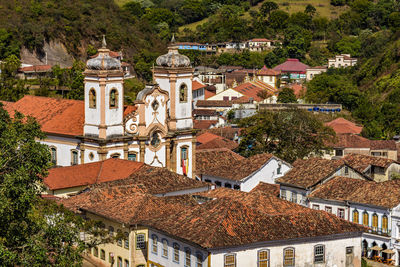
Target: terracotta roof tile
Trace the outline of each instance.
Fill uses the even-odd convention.
[[[362,173],[366,170],[367,167],[372,166],[377,166],[385,168],[385,169],[394,163],[398,163],[399,164],[398,162],[390,159],[358,154],[347,154],[343,159],[347,165],[348,165]]]
[[[259,154],[248,158],[244,158],[238,154],[228,149],[206,149],[196,151],[196,173],[200,175],[210,175],[232,180],[239,181],[250,175],[259,169],[274,156],[271,154]]]
[[[19,72],[47,72],[51,71],[52,67],[51,65],[36,65],[32,66],[24,67],[18,69]]]
[[[340,117],[332,121],[325,123],[326,126],[330,126],[337,134],[349,133],[354,134],[360,134],[363,128],[362,126],[358,126],[354,123],[345,119]]]
[[[293,88],[294,93],[296,97],[296,98],[300,99],[304,97],[307,91],[307,87],[303,85],[296,83],[289,86],[292,90]]]
[[[248,82],[241,84],[236,87],[232,88],[234,90],[250,98],[250,97],[254,99],[254,100],[258,102],[263,100],[262,98],[258,96],[260,92],[265,91],[271,94],[272,95],[277,93],[278,91],[277,89],[273,87],[268,84],[261,81],[257,81],[253,82]]]
[[[251,190],[251,193],[254,193],[259,192],[272,195],[276,197],[279,197],[280,193],[280,185],[278,184],[272,184],[261,182],[259,182],[259,184]]]
[[[203,132],[209,132],[223,137],[228,139],[233,140],[238,136],[241,129],[240,128],[226,127],[220,127],[218,128],[214,128],[206,130],[203,131],[198,134],[200,134]]]
[[[273,70],[285,72],[298,72],[305,73],[307,68],[309,68],[309,66],[300,62],[298,59],[294,59],[290,58],[283,63],[273,68]]]
[[[263,68],[258,71],[257,72],[257,76],[276,76],[280,75],[280,73],[282,72],[271,69],[268,69],[264,64]]]
[[[83,134],[84,118],[84,102],[77,100],[59,99],[26,95],[21,99],[13,104],[12,108],[27,116],[32,116],[40,123],[43,131],[49,133],[68,135],[74,136]],[[13,112],[9,115],[13,116]]]
[[[308,197],[313,198],[326,199],[330,200],[347,201],[358,203],[373,205],[386,208],[392,208],[396,206],[400,203],[400,181],[399,179],[381,182],[368,181],[343,177],[336,177],[321,185],[313,192]]]
[[[255,38],[248,41],[255,42],[270,42],[274,40],[270,40],[265,38]]]
[[[196,80],[193,80],[192,83],[192,91],[195,91],[200,89],[203,88],[207,87],[207,85],[203,84],[200,82]]]
[[[337,134],[336,136],[336,140],[331,146],[335,148],[370,148],[370,140],[367,139],[358,135],[350,134]]]
[[[44,182],[50,190],[56,190],[89,185],[127,178],[133,173],[139,170],[144,165],[143,163],[119,159],[115,159],[111,158],[104,161],[83,164],[66,167],[62,167],[50,169],[48,176],[44,178]]]
[[[370,148],[373,150],[377,150],[381,149],[385,150],[397,150],[396,143],[394,140],[371,140],[370,143]]]
[[[173,213],[167,216],[151,219],[144,223],[152,227],[197,244],[204,248],[218,248],[244,245],[263,241],[280,240],[321,236],[343,233],[355,232],[359,233],[366,229],[362,226],[343,220],[332,214],[322,211],[313,210],[264,194],[237,194],[232,192],[233,196],[217,198],[202,204]],[[209,194],[214,195],[212,190]]]
[[[197,135],[196,140],[198,141],[196,142],[202,143],[206,143],[215,139],[221,138],[223,138],[219,136],[209,132],[204,132],[204,133]]]
[[[193,111],[193,115],[196,116],[214,116],[218,115],[217,111],[212,109],[194,109]]]
[[[217,124],[219,122],[216,120],[193,120],[193,128],[196,129],[208,129],[213,125]]]
[[[204,95],[205,99],[207,99],[217,94],[215,93],[217,92],[211,91],[206,89],[205,92],[205,97]]]
[[[201,144],[196,147],[197,150],[209,149],[226,148],[232,150],[236,149],[238,146],[239,145],[235,142],[225,138],[221,137],[220,137],[218,138],[217,138],[207,142]]]
[[[293,164],[293,168],[287,172],[284,176],[277,179],[276,182],[283,184],[288,184],[307,189],[315,185],[324,179],[332,175],[338,169],[345,164],[343,160],[331,160],[320,158],[311,158],[307,159],[300,159],[296,160]]]

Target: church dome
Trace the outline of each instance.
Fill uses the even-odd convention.
[[[120,60],[111,56],[110,55],[110,50],[106,48],[106,44],[105,37],[103,34],[102,46],[103,47],[98,50],[98,54],[93,58],[88,60],[86,64],[86,68],[90,70],[120,70],[121,68],[121,64]]]
[[[179,54],[178,49],[177,47],[171,46],[167,54],[162,55],[157,58],[156,63],[158,66],[167,67],[189,67],[191,66],[190,61],[190,59],[186,56]]]
[[[97,56],[93,58],[88,60],[86,65],[87,69],[94,70],[117,70],[121,69],[121,61],[116,58],[111,57],[108,49],[99,49],[99,52]]]

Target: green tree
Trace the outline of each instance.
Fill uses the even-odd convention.
[[[271,112],[263,111],[251,117],[241,120],[238,126],[242,128],[241,135],[241,141],[238,148],[239,153],[245,156],[249,156],[261,153],[271,153],[289,162],[293,162],[297,159],[307,157],[312,153],[316,155],[321,155],[323,150],[328,149],[325,144],[329,141],[333,140],[335,134],[331,128],[327,127],[311,113],[303,110],[287,110],[279,112]]]
[[[295,94],[294,93],[293,89],[286,87],[279,92],[279,93],[278,97],[277,102],[282,103],[297,103],[297,99]]]
[[[18,42],[15,37],[14,37],[5,29],[0,28],[0,59],[4,59],[10,56],[10,55],[14,55],[19,56],[20,50],[20,46]]]
[[[309,4],[308,4],[305,9],[304,13],[312,17],[314,16],[316,12],[316,9],[313,5]]]
[[[85,68],[85,64],[81,61],[75,61],[72,67],[69,71],[69,75],[67,83],[70,89],[69,93],[67,94],[67,98],[72,99],[83,100],[84,98],[84,77],[83,72]]]
[[[24,81],[17,78],[17,71],[20,66],[20,61],[15,55],[11,55],[6,58],[0,66],[1,71],[0,76],[0,99],[7,101],[16,101],[23,97],[24,95],[28,93],[28,89],[26,89]]]
[[[260,8],[260,13],[265,17],[269,17],[270,13],[275,10],[279,9],[278,3],[270,1],[266,1],[265,3],[264,1]]]
[[[17,112],[12,119],[0,103],[0,248],[0,258],[1,266],[80,266],[82,261],[81,254],[86,247],[109,241],[111,239],[104,238],[105,232],[94,226],[100,226],[99,222],[92,222],[86,221],[61,207],[41,199],[40,195],[44,188],[41,177],[45,177],[50,166],[50,155],[48,146],[36,141],[46,138],[38,123],[31,117],[25,117]],[[80,234],[83,230],[92,236],[84,242],[80,238]]]
[[[276,30],[281,30],[285,28],[286,28],[288,22],[289,16],[290,15],[286,12],[281,10],[275,10],[273,11],[272,11],[268,20],[271,27]]]

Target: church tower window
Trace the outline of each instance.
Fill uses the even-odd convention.
[[[186,84],[183,83],[180,87],[179,94],[179,98],[180,102],[187,102],[187,93],[188,89]]]
[[[118,106],[118,91],[116,89],[112,89],[110,92],[110,108],[117,108]]]
[[[89,93],[89,108],[96,108],[96,91],[92,88]]]
[[[151,142],[150,142],[153,147],[158,147],[161,141],[158,133],[156,132],[155,131],[152,135],[151,140]]]

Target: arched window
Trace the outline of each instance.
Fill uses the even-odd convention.
[[[353,210],[353,222],[358,223],[359,223],[359,212],[357,210]]]
[[[120,154],[119,153],[115,153],[111,155],[111,158],[118,158],[116,159],[120,158]]]
[[[180,102],[187,102],[187,93],[188,89],[186,83],[185,85],[184,83],[180,85],[179,94],[179,98]]]
[[[129,264],[129,260],[125,259],[125,263],[124,267],[129,267],[130,265]],[[141,265],[143,267],[145,266],[143,265]],[[138,267],[140,267],[140,266],[139,264]]]
[[[57,165],[57,149],[55,147],[51,147],[50,149],[51,155],[51,162],[55,165]]]
[[[121,257],[118,257],[118,261],[117,259],[118,265],[116,266],[120,267],[123,267],[123,262]]]
[[[89,95],[89,108],[96,108],[96,91],[92,88],[91,90],[90,88]]]
[[[110,94],[110,108],[117,108],[118,106],[118,91],[115,89],[111,89]]]
[[[188,147],[186,146],[182,147],[181,148],[181,165],[184,176],[188,174],[189,163],[188,152]]]
[[[125,239],[124,240],[124,247],[127,249],[129,249],[129,233],[128,232],[124,232]]]
[[[295,266],[295,249],[293,248],[285,248],[283,251],[283,266],[292,267],[290,266]]]
[[[100,254],[100,258],[103,260],[105,260],[105,250],[101,249]]]
[[[156,254],[158,253],[158,237],[156,235],[152,235],[152,252]]]
[[[109,231],[109,235],[112,237],[113,237],[114,231],[114,230],[113,226],[109,226],[108,231]]]
[[[363,213],[363,224],[364,226],[368,226],[369,224],[369,216],[367,212],[365,210]]]
[[[162,242],[162,256],[168,258],[168,241],[165,239],[163,239]]]
[[[185,248],[185,267],[190,267],[191,265],[191,250],[189,248]]]
[[[269,267],[269,251],[267,250],[262,250],[258,251],[258,267]]]
[[[382,218],[382,231],[385,233],[387,233],[388,229],[388,218],[385,214]]]
[[[137,152],[128,152],[128,160],[133,161],[137,161]]]
[[[375,212],[372,216],[372,227],[375,231],[378,227],[378,216]]]
[[[93,250],[93,255],[96,257],[100,256],[98,254],[98,252],[99,252],[97,247],[94,247]]]
[[[173,246],[173,261],[177,263],[179,263],[180,258],[179,255],[180,246],[176,243],[174,243]]]
[[[78,163],[78,151],[76,150],[72,150],[71,153],[71,165],[77,165]]]

